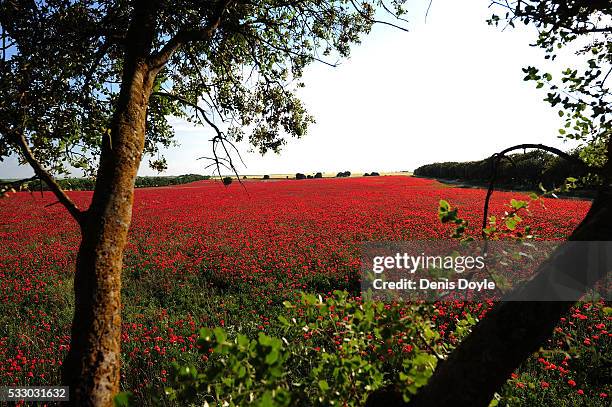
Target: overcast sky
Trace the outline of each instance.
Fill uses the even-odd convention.
[[[543,99],[545,92],[536,89],[533,82],[523,82],[522,66],[543,64],[543,52],[528,45],[536,39],[535,29],[519,27],[502,32],[500,28],[490,27],[485,22],[491,13],[488,0],[457,1],[453,0],[435,0],[425,24],[425,10],[430,0],[409,0],[409,33],[382,26],[375,28],[362,44],[354,48],[350,59],[335,68],[317,64],[307,69],[304,80],[306,87],[299,93],[317,122],[305,138],[289,140],[280,155],[248,153],[248,145],[241,146],[247,167],[239,170],[244,174],[334,172],[347,169],[355,172],[412,170],[420,165],[437,161],[459,161],[481,159],[508,146],[524,142],[540,142],[566,149],[571,147],[557,138],[560,121],[556,113]],[[179,146],[164,151],[169,167],[165,174],[208,173],[197,157],[210,154],[211,131],[194,127],[185,122],[173,120]],[[13,178],[31,174],[27,168],[17,168],[14,160],[0,164],[0,178]],[[140,175],[154,175],[143,160]],[[549,70],[553,74],[565,68],[562,61]]]

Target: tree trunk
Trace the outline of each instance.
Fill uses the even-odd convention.
[[[70,397],[72,405],[85,406],[112,406],[114,397],[119,390],[120,368],[121,306],[121,284],[122,258],[132,215],[134,184],[144,147],[146,112],[154,78],[146,62],[151,48],[154,26],[154,13],[145,0],[135,3],[133,19],[126,37],[126,51],[121,89],[110,132],[104,135],[99,169],[92,202],[81,225],[82,239],[78,254],[74,283],[75,311],[72,325],[70,350],[64,362],[62,374],[64,384],[70,386]]]

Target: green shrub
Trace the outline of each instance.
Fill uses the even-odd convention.
[[[310,294],[303,294],[301,300],[294,303],[284,302],[286,313],[279,315],[276,323],[280,337],[269,336],[261,332],[254,338],[219,327],[200,329],[198,343],[199,350],[208,361],[203,367],[174,363],[163,397],[158,398],[185,404],[189,403],[236,406],[248,405],[261,406],[361,406],[371,393],[392,386],[400,392],[405,400],[409,400],[433,373],[440,355],[445,355],[451,347],[441,345],[440,337],[426,316],[431,311],[427,305],[409,305],[387,304],[350,297],[346,292],[336,291],[327,299]],[[463,337],[475,321],[468,315],[469,319],[459,321],[454,332],[457,338]]]

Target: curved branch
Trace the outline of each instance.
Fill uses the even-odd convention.
[[[491,158],[493,161],[492,173],[488,188],[483,210],[482,235],[486,240],[486,234],[484,230],[487,226],[487,221],[490,201],[495,185],[497,178],[497,170],[499,164],[503,158],[507,158],[506,154],[516,150],[533,149],[543,150],[556,155],[566,160],[577,164],[582,167],[589,168],[583,161],[578,158],[566,153],[559,149],[541,144],[533,144],[527,143],[525,144],[516,145],[505,149],[498,153],[494,154]]]
[[[587,215],[578,227],[569,237],[570,241],[556,249],[546,262],[541,264],[533,279],[515,291],[511,300],[496,304],[452,353],[438,368],[426,386],[407,404],[411,407],[426,407],[444,405],[467,406],[488,406],[494,394],[506,381],[512,372],[548,338],[561,317],[567,313],[584,292],[610,273],[606,263],[602,262],[590,273],[585,273],[584,265],[592,263],[593,255],[582,245],[572,243],[578,241],[598,242],[598,246],[606,249],[605,254],[609,254],[612,235],[612,193],[608,190],[600,192]],[[576,290],[573,298],[555,297],[557,293],[550,289],[551,282],[571,281]],[[542,301],[524,301],[523,298],[534,298],[541,295]]]

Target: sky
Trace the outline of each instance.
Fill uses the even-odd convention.
[[[434,0],[426,20],[424,15],[430,0],[408,0],[408,33],[384,25],[375,27],[360,45],[355,46],[350,57],[335,68],[316,63],[307,68],[304,78],[305,88],[298,93],[316,122],[304,138],[288,140],[280,154],[269,153],[262,157],[259,153],[250,152],[247,144],[238,145],[246,165],[238,168],[241,174],[271,174],[351,171],[355,173],[375,171],[384,172],[413,170],[423,164],[445,161],[462,161],[482,159],[509,146],[523,142],[542,143],[566,149],[574,147],[557,138],[561,123],[556,111],[543,101],[545,91],[535,89],[534,82],[524,82],[521,68],[530,65],[547,66],[551,73],[562,71],[569,58],[545,65],[542,50],[528,45],[536,40],[535,28],[522,26],[503,31],[486,23],[492,12],[488,0]],[[210,155],[212,132],[208,128],[196,127],[179,119],[171,118],[179,146],[163,150],[169,168],[162,176],[190,173],[211,174],[199,157]],[[14,178],[31,175],[31,169],[17,166],[16,161],[10,159],[0,164],[0,178]],[[139,175],[158,175],[146,165],[146,158],[141,165]]]

